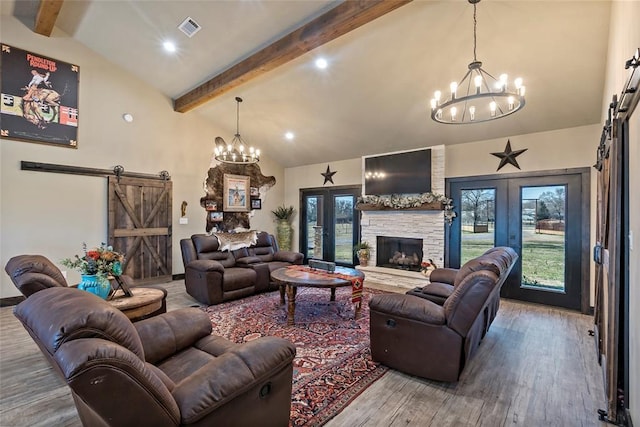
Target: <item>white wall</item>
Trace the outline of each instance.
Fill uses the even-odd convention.
[[[629,328],[630,341],[629,345],[630,353],[629,375],[630,381],[630,393],[627,398],[632,420],[637,426],[640,422],[640,286],[640,199],[637,195],[637,190],[640,179],[640,150],[638,146],[640,139],[640,109],[638,107],[632,117],[630,139],[634,143],[630,145],[629,160],[630,204],[629,208],[630,218],[630,227],[634,240],[634,248],[630,252],[629,284],[630,317]],[[605,84],[603,96],[602,120],[603,124],[607,116],[607,108],[614,93],[619,96],[628,75],[628,71],[624,69],[624,64],[640,46],[640,27],[637,20],[640,15],[640,2],[628,1],[614,1],[612,4],[608,53]]]
[[[205,231],[205,212],[199,205],[199,198],[204,196],[203,183],[208,169],[213,140],[221,132],[193,113],[182,114],[173,111],[171,100],[75,41],[56,28],[50,38],[34,34],[13,16],[1,16],[2,42],[23,49],[78,65],[80,69],[78,149],[72,149],[5,139],[0,140],[0,263],[3,267],[12,256],[20,254],[42,254],[55,262],[80,252],[82,242],[95,246],[107,240],[107,186],[105,178],[25,171],[20,170],[20,160],[109,169],[120,163],[128,171],[155,174],[162,170],[170,171],[173,183],[173,274],[184,272],[178,239]],[[284,170],[264,156],[260,163],[263,174],[275,176],[277,183],[265,197],[263,209],[255,212],[250,225],[255,229],[276,230],[269,211],[282,203]],[[3,269],[0,275],[0,298],[20,295]],[[179,225],[180,207],[183,200],[187,202],[188,225]],[[134,115],[133,123],[126,123],[121,117],[126,111]],[[70,283],[79,280],[76,272],[69,272]]]

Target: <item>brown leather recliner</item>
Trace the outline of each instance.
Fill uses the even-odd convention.
[[[39,255],[19,255],[11,258],[5,266],[5,270],[14,284],[26,298],[38,291],[52,287],[68,287],[66,280],[59,269],[46,257]]]
[[[280,251],[273,236],[265,232],[258,232],[256,243],[248,247],[235,250],[230,250],[221,251],[219,241],[214,235],[196,234],[187,239],[181,239],[180,243],[185,271],[185,286],[187,293],[203,304],[210,305],[244,297],[269,290],[274,290],[278,287],[270,280],[270,272],[275,269],[294,264],[302,264],[303,254],[298,252]]]
[[[211,323],[207,315],[199,309],[189,308],[169,312],[133,324],[119,311],[95,295],[72,288],[54,287],[37,292],[15,307],[14,313],[70,388],[82,423],[86,426],[212,426],[287,426],[289,421],[292,384],[292,363],[296,350],[291,343],[281,338],[265,337],[243,344],[235,344],[219,336],[211,335]]]
[[[445,381],[457,381],[465,366],[475,353],[488,330],[497,311],[500,289],[518,257],[511,248],[501,248],[496,254],[497,263],[506,262],[506,268],[501,270],[483,256],[470,261],[464,267],[464,277],[454,286],[451,294],[441,306],[426,298],[408,294],[386,294],[373,296],[370,302],[370,335],[372,359],[394,369],[424,378]]]

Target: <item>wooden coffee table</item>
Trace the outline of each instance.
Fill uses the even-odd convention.
[[[112,298],[108,302],[113,306],[123,312],[130,320],[135,321],[140,320],[166,312],[166,299],[167,291],[163,289],[159,288],[131,287],[132,297],[125,297],[121,289],[117,290]]]
[[[332,277],[325,272],[320,271],[317,273],[287,268],[283,268],[275,270],[271,274],[272,280],[279,284],[280,296],[280,304],[285,305],[285,292],[288,300],[287,325],[294,325],[295,305],[295,300],[298,287],[330,288],[331,292],[330,301],[335,301],[335,289],[339,287],[352,286],[351,282],[347,279],[339,277]],[[364,274],[359,270],[343,267],[336,267],[335,273],[357,277],[364,279]],[[360,309],[361,302],[356,305],[356,317]]]

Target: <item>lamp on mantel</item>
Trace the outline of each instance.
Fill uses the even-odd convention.
[[[223,163],[238,164],[251,164],[259,162],[260,150],[253,147],[247,148],[247,145],[242,138],[239,131],[239,106],[243,99],[237,96],[235,99],[237,103],[237,124],[236,133],[230,144],[226,143],[223,138],[219,136],[215,138],[215,147],[214,151],[215,155],[215,159]]]
[[[525,104],[525,87],[521,78],[516,78],[511,86],[509,83],[507,74],[501,74],[497,79],[482,68],[482,62],[478,61],[476,55],[477,40],[476,33],[477,22],[476,15],[476,5],[481,0],[468,0],[473,6],[473,61],[468,66],[468,70],[460,82],[451,82],[450,87],[450,99],[443,102],[441,91],[437,90],[431,100],[431,118],[439,123],[450,124],[467,124],[488,121],[508,116],[523,108]]]

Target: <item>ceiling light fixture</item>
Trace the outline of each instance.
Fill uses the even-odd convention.
[[[465,124],[489,121],[510,115],[523,108],[525,104],[525,87],[521,78],[515,78],[513,86],[509,86],[507,74],[501,74],[498,80],[482,68],[482,62],[478,61],[476,55],[477,38],[476,33],[477,22],[476,15],[476,5],[481,0],[468,0],[473,6],[473,61],[468,66],[468,70],[460,82],[451,82],[450,87],[450,100],[441,103],[442,92],[438,90],[434,93],[434,97],[431,101],[431,118],[439,123],[450,124]]]
[[[320,69],[326,69],[328,65],[328,63],[326,59],[322,58],[318,58],[315,62],[316,67]]]
[[[174,43],[170,41],[165,41],[163,44],[164,49],[168,52],[172,53],[176,51],[176,47]]]
[[[215,147],[214,151],[216,160],[224,163],[239,164],[251,164],[259,162],[260,150],[253,147],[247,149],[247,145],[242,138],[239,131],[239,106],[243,99],[237,96],[235,99],[237,103],[237,124],[236,133],[230,144],[226,143],[223,138],[219,136],[215,138]]]
[[[293,140],[295,138],[295,134],[293,132],[289,131],[285,133],[285,138],[288,140]]]

